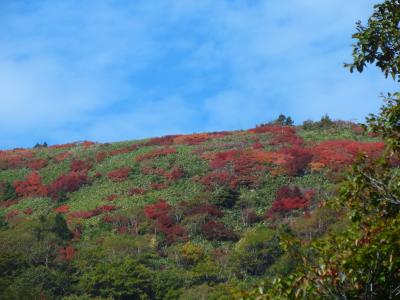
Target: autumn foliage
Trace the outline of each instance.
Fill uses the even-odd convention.
[[[362,142],[347,140],[332,140],[330,141],[325,141],[320,143],[313,148],[313,164],[318,163],[333,170],[339,170],[349,165],[354,162],[359,154],[363,154],[370,158],[375,158],[379,156],[382,152],[384,148],[384,143],[380,142]]]
[[[116,169],[108,173],[107,175],[110,180],[114,182],[120,182],[126,180],[131,172],[131,169],[127,168],[118,168],[120,169]]]
[[[225,241],[236,240],[237,238],[236,234],[232,231],[227,228],[221,223],[217,221],[213,220],[210,221],[202,225],[201,230],[202,234],[204,235],[206,239],[211,240],[220,240]]]
[[[58,194],[63,193],[73,192],[78,190],[81,186],[87,183],[88,183],[88,178],[86,173],[84,172],[70,172],[64,174],[60,176],[50,184],[49,189],[50,195],[55,198]]]
[[[167,147],[163,148],[157,149],[154,150],[137,157],[136,158],[135,160],[138,162],[145,160],[152,159],[176,153],[176,149],[174,148]]]
[[[27,176],[25,180],[19,180],[15,181],[13,185],[17,194],[20,196],[27,197],[43,197],[47,196],[48,192],[48,188],[42,183],[42,179],[40,175],[36,172],[32,172]]]
[[[165,234],[168,243],[172,243],[179,240],[187,240],[187,230],[183,227],[178,224],[176,224],[176,220],[173,216],[173,209],[166,201],[162,199],[155,203],[156,204],[147,205],[144,210],[146,217],[152,220],[156,221],[156,228],[161,232]]]
[[[285,216],[293,210],[302,209],[307,209],[310,205],[315,193],[311,190],[304,193],[297,187],[282,186],[277,192],[276,196],[271,208],[267,211],[266,216],[268,218],[279,216]]]

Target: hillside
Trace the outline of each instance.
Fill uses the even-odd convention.
[[[261,280],[279,274],[287,274],[297,263],[279,244],[278,232],[289,231],[306,242],[331,230],[339,230],[346,221],[329,209],[320,205],[335,195],[336,185],[343,171],[362,154],[375,158],[382,152],[384,145],[378,138],[364,133],[359,126],[351,122],[309,122],[301,126],[286,126],[266,124],[247,130],[168,136],[144,140],[102,144],[87,142],[0,151],[0,208],[1,226],[0,237],[1,299],[20,299],[21,295],[49,299],[105,299],[109,297],[119,299],[151,298],[156,299],[232,299],[232,291],[250,288]]]

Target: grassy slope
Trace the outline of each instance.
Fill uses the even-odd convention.
[[[210,171],[208,162],[195,152],[201,150],[205,153],[218,152],[231,149],[251,149],[255,137],[263,144],[265,151],[273,150],[274,146],[268,145],[272,135],[268,133],[257,134],[246,131],[237,131],[222,137],[212,139],[198,145],[190,145],[183,143],[172,145],[177,149],[177,153],[139,162],[134,160],[139,156],[165,146],[145,145],[148,140],[142,141],[133,141],[105,144],[94,144],[88,147],[78,144],[64,149],[52,148],[44,148],[32,150],[35,158],[44,158],[49,160],[49,164],[38,171],[46,184],[50,183],[62,174],[68,172],[73,159],[91,160],[95,163],[88,173],[93,182],[84,186],[77,191],[69,194],[69,200],[65,203],[70,207],[70,211],[82,211],[91,210],[101,205],[114,204],[120,208],[114,213],[128,212],[130,208],[156,202],[159,198],[166,199],[170,204],[175,204],[181,201],[194,201],[206,192],[213,197],[218,191],[205,191],[203,186],[192,177],[205,175]],[[290,177],[284,175],[274,176],[268,172],[264,172],[261,179],[261,184],[255,188],[239,188],[240,198],[252,203],[255,211],[261,216],[270,208],[275,196],[277,189],[283,185],[295,185],[306,189],[313,188],[317,193],[316,201],[324,199],[332,193],[334,185],[326,176],[326,172],[307,172],[303,175]],[[348,139],[359,141],[375,141],[376,139],[355,132],[350,128],[343,127],[339,129],[323,129],[305,130],[297,127],[297,134],[305,140],[307,146],[325,140]],[[20,198],[16,203],[7,207],[0,207],[0,215],[4,216],[11,211],[16,210],[21,211],[27,208],[32,208],[33,213],[24,218],[34,218],[41,214],[47,214],[60,205],[49,198]],[[161,176],[153,175],[146,175],[140,170],[145,167],[154,167],[170,170],[174,167],[180,167],[186,172],[184,177],[170,184],[167,188],[160,190],[151,190],[151,183],[166,181]],[[82,240],[92,239],[107,233],[111,229],[100,226],[102,215],[87,219],[74,220],[84,225]],[[240,236],[247,228],[256,225],[246,225],[241,221],[239,209],[235,207],[230,209],[225,208],[221,221]],[[13,183],[17,179],[21,180],[32,171],[27,168],[0,170],[0,181]],[[110,171],[122,167],[129,167],[133,170],[128,179],[121,182],[113,182],[106,176]],[[102,162],[95,162],[95,155],[102,151],[108,152],[128,147],[135,144],[140,146],[132,152],[109,156]],[[192,236],[191,239],[203,244],[207,249],[218,248],[222,244],[229,248],[234,247],[234,242],[210,242],[205,240],[200,236]],[[148,190],[144,195],[128,196],[128,190],[133,188],[142,188]],[[55,162],[52,158],[67,151],[70,156],[61,162]],[[119,197],[111,202],[104,199],[114,193]],[[100,179],[93,176],[97,173],[101,173]],[[79,249],[79,241],[75,246]]]

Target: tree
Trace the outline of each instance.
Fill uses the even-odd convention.
[[[374,12],[368,21],[368,26],[362,25],[361,21],[357,21],[357,31],[352,37],[358,41],[353,46],[353,62],[349,64],[344,65],[349,68],[352,73],[354,69],[362,73],[366,65],[374,63],[379,67],[386,77],[390,76],[400,82],[400,32],[399,28],[400,20],[400,0],[387,0],[382,3],[374,6]]]
[[[269,267],[273,264],[282,253],[282,250],[279,244],[279,238],[275,230],[269,229],[265,227],[259,227],[248,230],[235,246],[235,250],[233,256],[233,264],[235,265],[238,275],[242,276],[247,274],[254,275],[262,275],[266,270]]]
[[[130,258],[126,258],[122,260],[109,262],[99,262],[93,267],[87,270],[82,270],[82,274],[80,278],[79,286],[81,291],[95,297],[110,297],[114,299],[151,299],[153,294],[152,281],[153,276],[150,270],[136,261]]]
[[[6,182],[4,183],[0,183],[0,192],[1,200],[6,201],[15,199],[17,196],[15,189],[12,184],[8,183],[10,182]]]
[[[53,231],[55,232],[60,239],[64,240],[68,240],[72,238],[72,235],[68,228],[67,223],[63,215],[61,214],[57,214],[54,221]]]

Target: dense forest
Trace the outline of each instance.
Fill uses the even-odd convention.
[[[378,115],[370,115],[365,124],[333,120],[327,114],[318,121],[307,121],[295,126],[291,117],[281,115],[275,120],[250,129],[157,137],[144,140],[113,143],[79,142],[57,145],[37,144],[32,148],[0,151],[0,299],[323,299],[400,299],[400,93],[384,95],[384,103]],[[368,64],[375,64],[386,76],[400,82],[400,0],[388,0],[375,7],[367,25],[357,24],[356,43],[353,47],[353,62],[345,66],[361,73]]]

